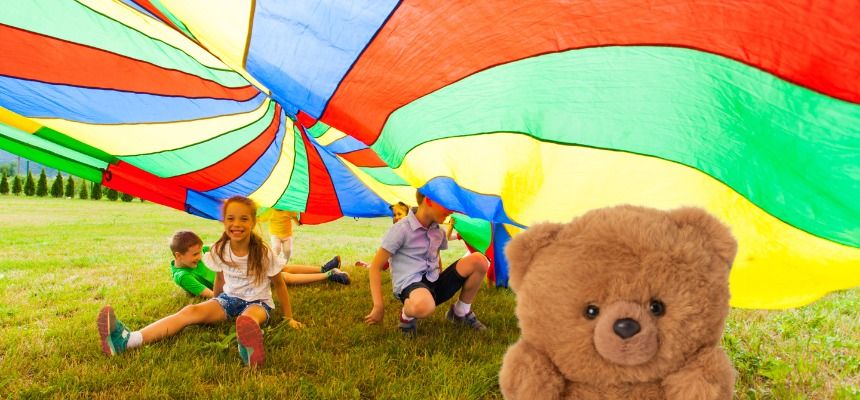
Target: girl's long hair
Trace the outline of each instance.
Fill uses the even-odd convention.
[[[256,232],[252,228],[250,234],[247,274],[256,285],[262,282],[267,276],[265,272],[268,267],[269,259],[268,254],[269,250],[268,246]],[[222,208],[222,222],[225,218],[228,205],[235,202],[240,203],[250,208],[255,227],[256,225],[256,218],[257,206],[251,199],[241,196],[233,196],[225,201]],[[224,248],[229,242],[229,237],[225,230],[214,245],[213,252],[222,262],[235,268],[237,266],[232,260],[228,261],[224,259]]]

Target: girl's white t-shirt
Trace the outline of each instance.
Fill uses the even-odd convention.
[[[213,271],[223,273],[225,283],[223,289],[226,295],[248,301],[262,300],[270,307],[274,308],[270,286],[270,279],[263,279],[260,283],[255,283],[252,277],[248,275],[247,269],[248,265],[248,256],[241,257],[234,255],[228,242],[224,247],[223,257],[226,262],[222,262],[215,252],[215,245],[211,246],[212,250],[205,254],[203,260],[207,267]],[[265,263],[268,267],[264,271],[269,278],[281,272],[284,267],[284,261],[275,256],[268,248],[263,257]]]

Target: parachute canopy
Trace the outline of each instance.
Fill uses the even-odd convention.
[[[274,0],[80,0],[74,1],[12,0],[0,12],[0,147],[125,192],[214,219],[219,201],[233,194],[248,195],[263,206],[302,211],[306,223],[321,223],[345,216],[387,216],[389,203],[412,200],[413,186],[455,211],[491,222],[492,239],[479,239],[500,258],[504,239],[538,220],[564,221],[593,208],[625,203],[663,208],[700,205],[730,225],[741,246],[731,277],[733,306],[777,309],[805,304],[828,292],[860,285],[860,54],[859,3],[850,0],[757,2],[738,1],[557,1],[433,2],[424,0],[287,2]],[[506,274],[497,268],[496,282],[505,285]]]

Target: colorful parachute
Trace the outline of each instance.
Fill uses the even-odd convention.
[[[806,1],[541,1],[447,2],[415,1],[286,2],[275,0],[83,0],[63,2],[7,1],[0,13],[0,108],[0,147],[120,190],[200,215],[214,217],[219,200],[234,193],[249,195],[264,206],[305,211],[307,222],[324,222],[343,216],[387,215],[387,203],[409,199],[414,186],[452,209],[492,223],[494,257],[508,236],[539,220],[565,221],[591,208],[628,203],[664,208],[692,205],[704,207],[730,225],[741,246],[731,279],[733,306],[777,309],[805,304],[828,292],[860,285],[860,52],[859,3],[852,0]],[[496,283],[506,284],[503,263],[496,263]]]

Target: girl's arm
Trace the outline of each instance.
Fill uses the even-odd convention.
[[[292,310],[286,285],[284,281],[282,273],[278,273],[271,277],[272,283],[275,287],[275,291],[281,306],[283,317],[293,329],[299,329],[304,326],[299,322],[294,320]]]
[[[223,292],[224,280],[223,272],[219,271],[218,273],[217,271],[216,279],[214,285],[213,297],[217,297],[218,296]]]
[[[391,254],[383,248],[379,248],[370,266],[369,277],[373,306],[372,310],[365,318],[366,324],[376,324],[382,321],[384,314],[384,306],[381,285],[381,272],[384,265],[389,261]]]

